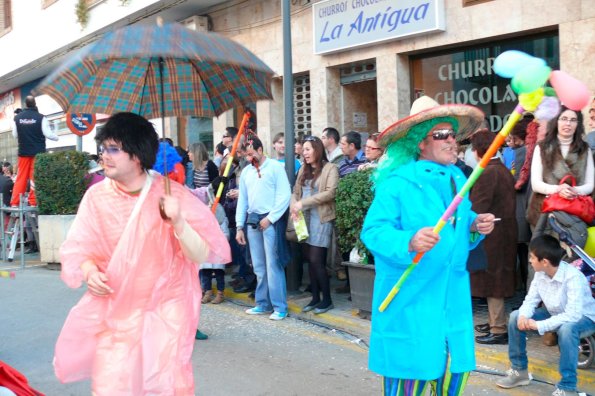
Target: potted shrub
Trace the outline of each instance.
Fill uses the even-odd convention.
[[[52,263],[59,263],[59,249],[66,236],[75,216],[89,181],[87,174],[89,167],[87,154],[72,150],[53,153],[43,153],[36,156],[34,173],[38,212],[39,248],[41,261]]]
[[[351,173],[340,180],[337,190],[336,203],[336,222],[338,233],[338,242],[341,252],[350,252],[355,248],[361,258],[361,262],[344,262],[343,265],[349,267],[349,273],[352,305],[359,310],[361,316],[369,316],[372,305],[372,296],[375,273],[372,256],[359,238],[366,213],[370,206],[374,195],[372,189],[371,176],[373,169]]]

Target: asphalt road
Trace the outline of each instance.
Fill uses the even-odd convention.
[[[200,329],[209,335],[209,340],[196,342],[193,359],[197,395],[239,395],[288,395],[381,395],[380,377],[367,370],[367,347],[357,342],[357,337],[305,322],[291,317],[279,322],[270,321],[267,317],[248,316],[244,312],[245,307],[226,301],[223,305],[203,305]],[[18,272],[15,280],[0,278],[0,358],[25,374],[33,387],[49,396],[90,395],[90,381],[71,384],[59,384],[53,373],[52,360],[54,344],[68,311],[83,294],[84,289],[71,290],[60,281],[58,272],[41,267]],[[502,391],[494,386],[495,376],[473,372],[465,395],[550,395],[553,389],[551,385],[535,383],[530,386],[510,391]]]

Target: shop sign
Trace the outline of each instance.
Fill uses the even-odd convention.
[[[96,119],[95,114],[73,113],[66,113],[66,122],[68,127],[70,131],[79,136],[84,136],[92,131],[96,123]]]
[[[313,4],[314,50],[315,55],[345,50],[355,47],[369,45],[385,41],[445,30],[445,24],[444,19],[445,9],[443,0],[368,0],[327,0]]]
[[[517,96],[511,87],[510,83],[502,84],[502,79],[489,79],[490,85],[471,84],[467,81],[478,78],[482,79],[494,75],[493,69],[494,57],[483,59],[477,59],[459,62],[441,64],[437,69],[437,80],[445,83],[451,88],[435,92],[433,96],[438,103],[445,104],[468,104],[488,110],[492,105],[505,104],[513,107],[518,101]],[[509,114],[503,116],[496,114],[492,114],[488,116],[491,131],[499,131],[508,119]]]
[[[10,91],[0,94],[0,131],[6,131],[12,129],[12,122],[14,118],[14,111],[20,106],[21,102],[20,89],[15,89]]]

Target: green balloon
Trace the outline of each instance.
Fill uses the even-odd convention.
[[[527,93],[531,93],[544,85],[548,79],[552,71],[550,67],[543,65],[536,65],[532,66],[529,66],[522,69],[514,76],[511,82],[512,89],[518,94]]]
[[[550,97],[557,97],[557,95],[554,88],[550,87],[545,87],[544,90],[544,95]]]

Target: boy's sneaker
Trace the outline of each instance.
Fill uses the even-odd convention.
[[[280,312],[274,311],[269,317],[269,319],[274,320],[282,320],[286,318],[287,317],[287,313],[285,312]]]
[[[506,372],[506,377],[496,382],[497,386],[507,389],[522,386],[528,385],[532,379],[532,375],[526,370],[516,370],[512,368]]]
[[[552,396],[575,396],[580,394],[575,391],[573,391],[563,390],[559,388],[556,388],[552,394]]]
[[[265,310],[258,306],[251,308],[246,310],[245,312],[250,315],[260,315],[269,314],[273,311],[269,310]]]

